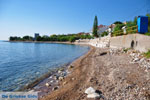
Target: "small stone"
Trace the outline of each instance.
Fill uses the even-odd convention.
[[[65,78],[63,77],[60,77],[58,78],[60,82],[61,81]]]
[[[44,84],[48,87],[51,85],[48,83]]]
[[[64,83],[63,81],[63,85],[66,85],[67,84],[66,80]]]
[[[58,76],[54,76],[54,80],[58,80],[59,77]]]
[[[90,94],[95,93],[95,89],[91,87],[90,87],[86,89],[85,92],[86,94]]]
[[[143,58],[139,61],[142,63],[145,59],[146,58]]]
[[[59,75],[61,73],[63,72],[60,70],[58,70]]]
[[[139,58],[135,58],[134,61],[136,62],[140,60]]]
[[[72,78],[72,80],[75,80],[75,78]]]
[[[57,86],[53,88],[53,91],[57,90],[59,87]]]
[[[98,55],[102,56],[108,54],[106,53],[108,52],[103,52]]]
[[[71,65],[68,67],[69,69],[74,68],[74,67],[75,66]]]
[[[99,98],[101,96],[97,93],[91,93],[93,94],[89,94],[88,93],[87,98]]]
[[[53,83],[55,81],[52,80],[49,82]]]

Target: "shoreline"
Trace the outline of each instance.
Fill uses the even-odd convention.
[[[87,43],[73,42],[66,41],[66,42],[52,41],[2,41],[4,42],[17,43],[43,43],[56,44],[64,44],[75,45],[88,46],[92,46],[92,45]]]
[[[74,68],[67,68],[69,72],[69,74],[62,80],[58,82],[59,86],[59,88],[57,88],[57,89],[50,92],[51,93],[47,93],[47,95],[46,95],[41,98],[38,99],[43,100],[53,100],[53,99],[50,98],[50,99],[49,98],[48,96],[51,95],[52,92],[52,98],[54,97],[58,97],[55,95],[55,92],[59,92],[60,91],[62,93],[61,89],[65,87],[63,86],[70,85],[68,86],[72,85],[72,81],[76,80],[76,78],[70,78],[75,75],[74,74],[78,69],[79,71],[78,67],[80,66],[81,68],[82,64],[82,61],[88,58],[94,53],[95,49],[96,48],[90,45],[89,46],[90,48],[88,52],[81,56],[77,59],[73,61],[70,65],[74,66],[72,67]],[[69,80],[71,82],[65,82]],[[44,99],[47,98],[48,97],[48,99]],[[54,92],[54,96],[53,94]]]
[[[150,98],[150,78],[149,74],[150,70],[150,65],[148,70],[145,67],[145,61],[147,61],[148,65],[150,64],[149,60],[147,60],[143,61],[143,59],[140,54],[139,57],[139,61],[135,56],[135,52],[138,56],[138,52],[133,51],[135,50],[124,51],[124,49],[118,49],[102,48],[98,48],[92,47],[90,51],[85,55],[81,57],[72,63],[74,67],[74,68],[70,70],[71,72],[63,81],[59,82],[60,86],[59,88],[53,91],[44,97],[39,100],[73,100],[71,99],[78,100],[95,100],[97,99],[88,98],[88,96],[85,92],[86,89],[90,87],[94,88],[99,94],[100,98],[99,99],[105,100],[110,99],[114,100],[118,99],[122,100],[131,99],[138,100],[136,99],[145,100],[149,100]],[[142,59],[143,64],[141,62]],[[130,57],[132,56],[133,58]]]
[[[74,64],[75,66],[78,62],[78,61],[83,59],[87,57],[92,50],[93,48],[92,46],[88,46],[91,48],[87,51],[89,52],[87,52],[81,56],[75,59],[71,62],[66,65],[62,66],[63,67],[56,68],[56,70],[51,73],[47,73],[46,75],[42,76],[42,79],[39,79],[33,83],[26,87],[24,88],[26,89],[33,92],[34,90],[34,92],[38,92],[39,99],[40,99],[46,96],[50,93],[51,93],[60,88],[62,84],[65,84],[63,83],[62,83],[65,79],[67,77],[72,74],[72,73],[74,69]],[[62,76],[61,74],[65,74],[64,73],[66,74]]]
[[[44,94],[47,94],[51,92],[53,92],[53,90],[52,89],[56,87],[59,87],[59,84],[60,80],[58,79],[54,79],[54,77],[55,76],[57,76],[58,75],[58,77],[62,76],[60,75],[57,74],[60,72],[58,71],[62,71],[63,74],[64,72],[67,74],[62,77],[64,78],[71,74],[73,72],[68,71],[71,69],[69,67],[73,65],[75,62],[76,64],[76,61],[81,59],[87,55],[88,53],[89,55],[89,53],[93,47],[89,45],[85,44],[81,44],[73,43],[65,42],[61,43],[57,42],[52,42],[55,43],[62,44],[75,45],[88,46],[89,48],[89,50],[82,55],[76,58],[72,61],[57,68],[53,69],[50,71],[46,73],[40,77],[36,79],[34,79],[36,80],[32,82],[27,85],[26,85],[22,87],[18,90],[15,91],[33,91],[31,92],[35,91],[33,92],[45,91],[37,94],[40,94],[39,97],[40,98],[47,95]],[[50,89],[52,90],[46,90],[49,89],[49,86],[44,85],[48,82],[47,81],[56,81],[52,83],[51,82],[51,87]],[[25,43],[52,43],[50,42],[22,42]],[[53,77],[53,78],[53,79],[50,80],[48,79],[51,77]],[[41,90],[40,90],[36,88],[40,88],[39,87],[43,89]],[[18,40],[17,42],[19,42]],[[52,86],[53,85],[55,86]]]
[[[69,62],[68,64],[64,64],[64,65],[54,69],[51,69],[51,70],[40,77],[36,79],[34,79],[36,80],[32,82],[27,85],[22,87],[18,90],[16,91],[30,91],[31,90],[43,81],[52,75],[56,73],[57,73],[57,71],[61,69],[65,69],[66,66],[70,64]]]
[[[61,65],[60,66],[53,69],[44,74],[38,78],[29,83],[28,83],[16,90],[13,90],[17,92],[18,91],[32,91],[34,87],[35,87],[42,82],[51,76],[55,74],[61,69],[61,70],[64,69],[62,70],[67,70],[69,65],[70,65],[75,61],[89,52],[91,48],[89,47],[91,46],[84,44],[86,45],[81,44],[77,44],[68,42],[50,42],[44,41],[40,42],[28,41],[2,41],[5,42],[11,42],[20,43],[18,42],[22,43],[20,42],[25,43],[53,43],[60,44],[75,45],[88,46],[88,51],[87,51],[83,54],[81,56],[77,57],[73,60],[65,64]]]
[[[77,44],[75,42],[71,42],[67,41],[65,42],[53,41],[3,41],[6,42],[10,42],[14,43],[12,42],[17,43],[52,43],[65,44]]]

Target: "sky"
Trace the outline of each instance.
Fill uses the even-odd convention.
[[[144,15],[148,12],[150,12],[150,0],[0,0],[0,40],[7,40],[11,36],[23,36],[27,35],[34,36],[34,33],[40,33],[40,35],[62,34],[76,33],[81,32],[87,32],[91,31],[92,28],[95,15],[97,15],[99,24],[108,25],[109,25],[116,21],[123,21],[121,22],[133,20],[135,16]]]

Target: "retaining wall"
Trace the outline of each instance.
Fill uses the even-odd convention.
[[[121,47],[130,48],[135,48],[133,49],[138,50],[142,52],[148,52],[146,51],[150,50],[150,36],[146,36],[141,34],[136,33],[138,34],[132,34],[120,36],[115,37],[111,37],[110,40],[110,47],[115,48],[120,48],[118,47],[123,48]]]

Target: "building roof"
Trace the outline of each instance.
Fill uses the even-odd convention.
[[[106,27],[106,25],[102,25],[102,24],[97,27],[100,28]]]

